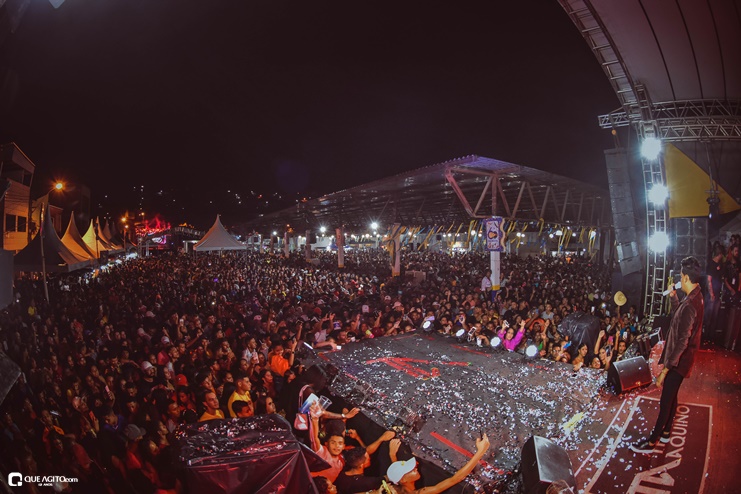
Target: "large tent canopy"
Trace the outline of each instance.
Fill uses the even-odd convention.
[[[89,257],[81,257],[69,250],[59,238],[54,228],[48,208],[46,209],[42,229],[27,246],[16,254],[14,258],[14,268],[16,272],[22,271],[31,272],[42,272],[44,265],[47,272],[68,272],[83,268],[92,266],[93,260]],[[42,241],[43,243],[43,258],[42,255]]]
[[[221,222],[220,217],[218,214],[213,225],[202,239],[194,245],[193,249],[198,252],[211,251],[238,250],[245,250],[247,247],[239,241],[227,231]]]
[[[90,250],[83,240],[76,225],[73,212],[70,216],[70,221],[66,231],[61,240],[62,242],[68,249],[79,257],[92,260],[96,260],[97,258],[96,254]]]
[[[556,224],[597,227],[610,225],[610,205],[608,192],[595,186],[576,180],[531,168],[489,158],[472,155],[403,173],[303,202],[278,212],[260,217],[243,225],[243,229],[264,232],[288,225],[299,231],[322,226],[334,228],[344,225],[347,229],[368,229],[371,223],[376,222],[384,229],[394,223],[410,226],[454,225],[496,215],[511,219]]]

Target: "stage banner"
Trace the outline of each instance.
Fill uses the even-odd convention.
[[[493,217],[484,220],[485,242],[485,250],[491,252],[501,252],[504,250],[503,243],[504,236],[503,225],[503,217]]]

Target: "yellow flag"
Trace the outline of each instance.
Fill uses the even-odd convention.
[[[709,206],[707,202],[708,192],[711,188],[710,176],[678,148],[669,143],[665,147],[664,159],[669,195],[669,213],[671,218],[682,217],[696,217],[709,216]],[[717,186],[720,201],[719,210],[721,214],[739,210],[741,206],[721,187]]]

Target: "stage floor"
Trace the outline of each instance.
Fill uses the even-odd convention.
[[[730,414],[741,406],[741,355],[721,350],[700,351],[694,375],[684,383],[680,393],[681,415],[675,423],[678,432],[662,453],[651,457],[632,453],[626,446],[648,431],[656,416],[660,392],[654,385],[617,397],[601,389],[606,379],[604,372],[587,370],[574,375],[569,365],[527,359],[521,354],[484,349],[446,337],[418,333],[365,341],[347,346],[340,351],[320,354],[321,359],[340,370],[331,387],[333,392],[360,406],[366,416],[383,427],[394,429],[416,455],[452,473],[466,462],[475,448],[475,439],[483,429],[489,436],[492,447],[469,480],[474,487],[495,486],[516,476],[522,446],[532,434],[552,439],[568,451],[580,491],[589,493],[646,492],[646,488],[661,489],[653,492],[730,492],[734,483],[733,475],[741,464],[741,432]]]

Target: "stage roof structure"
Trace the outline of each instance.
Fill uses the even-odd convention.
[[[598,124],[606,130],[633,125],[641,137],[648,133],[674,145],[697,164],[736,199],[741,198],[741,73],[741,22],[738,2],[733,0],[694,1],[657,0],[649,2],[642,0],[559,0],[562,7],[577,27],[603,69],[621,104],[619,109],[598,117]]]
[[[262,216],[243,225],[243,230],[265,232],[288,225],[299,232],[321,226],[335,228],[344,225],[347,230],[358,229],[367,230],[372,222],[378,222],[382,231],[394,223],[410,226],[450,225],[498,215],[511,219],[537,222],[542,218],[545,223],[596,227],[610,225],[610,204],[608,192],[591,184],[531,168],[481,156],[472,155],[413,170],[306,201],[280,211]]]

